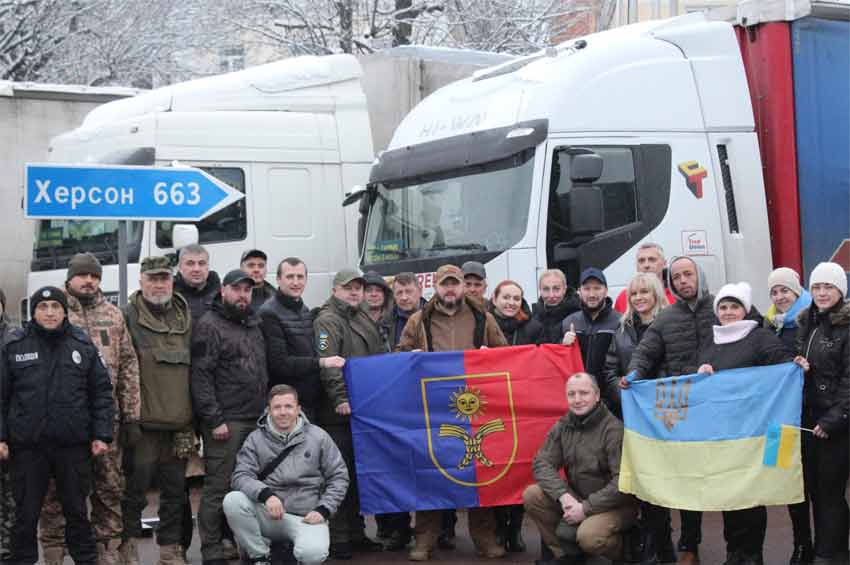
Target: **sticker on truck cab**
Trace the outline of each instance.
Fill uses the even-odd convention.
[[[697,199],[701,199],[703,195],[703,180],[707,177],[708,173],[706,169],[699,164],[696,160],[690,160],[678,164],[678,171],[684,176],[687,186]]]

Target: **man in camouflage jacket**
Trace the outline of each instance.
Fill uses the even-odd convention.
[[[100,289],[102,269],[98,259],[90,253],[80,253],[71,258],[66,279],[66,294],[68,298],[68,318],[70,323],[83,329],[93,341],[109,371],[112,383],[115,414],[113,433],[116,440],[120,437],[121,425],[138,423],[140,414],[139,364],[124,318],[119,308],[106,300]],[[122,469],[122,442],[113,440],[104,456],[95,459],[91,505],[91,519],[96,538],[99,565],[118,564],[118,548],[121,542],[122,524],[121,500],[124,487],[124,477]],[[41,540],[46,565],[61,565],[65,553],[64,538],[65,522],[52,480],[41,514]]]

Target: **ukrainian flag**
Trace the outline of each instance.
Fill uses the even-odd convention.
[[[793,362],[779,365],[723,371],[710,375],[691,375],[633,382],[630,388],[621,392],[625,428],[619,487],[621,491],[663,507],[703,511],[739,510],[762,505],[782,505],[800,502],[804,499],[800,445],[800,423],[803,381],[803,371]]]

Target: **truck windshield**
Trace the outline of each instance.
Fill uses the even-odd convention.
[[[31,271],[40,271],[67,268],[69,261],[74,254],[82,252],[90,252],[97,256],[102,265],[118,264],[118,230],[119,222],[114,220],[64,220],[42,220],[38,224],[31,267]],[[143,222],[129,222],[128,245],[128,261],[137,262],[140,254],[143,228]]]
[[[526,231],[530,202],[534,153],[533,149],[493,164],[441,175],[437,180],[395,186],[392,182],[379,184],[371,209],[364,244],[363,267],[376,264],[408,259],[445,258],[507,250],[521,240]]]

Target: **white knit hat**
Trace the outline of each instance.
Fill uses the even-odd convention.
[[[792,269],[785,267],[780,267],[771,272],[768,278],[768,291],[770,292],[775,286],[780,285],[786,287],[799,297],[802,293],[802,289],[799,274]]]
[[[836,287],[841,293],[843,298],[847,296],[847,276],[842,266],[832,262],[820,262],[810,274],[809,289],[811,291],[812,286],[819,283],[829,283]]]
[[[714,303],[714,312],[717,314],[719,303],[725,298],[732,298],[738,301],[743,305],[745,312],[749,312],[752,304],[751,299],[752,291],[749,284],[745,282],[725,284],[716,295]]]

